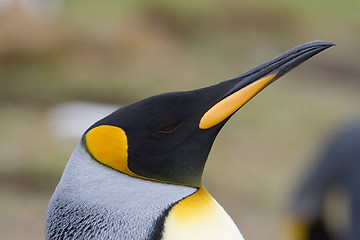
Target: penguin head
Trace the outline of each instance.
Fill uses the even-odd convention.
[[[123,107],[92,125],[83,135],[82,142],[89,154],[96,160],[116,170],[134,177],[156,181],[197,187],[201,185],[201,178],[206,161],[212,145],[218,133],[228,119],[253,97],[268,85],[304,61],[334,44],[327,42],[316,41],[298,46],[263,64],[234,78],[209,87],[190,91],[166,93],[147,98]]]

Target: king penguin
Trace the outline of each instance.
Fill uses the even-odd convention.
[[[201,178],[206,161],[214,140],[220,130],[232,115],[265,87],[301,63],[318,53],[335,44],[329,42],[315,41],[298,46],[263,64],[236,77],[212,86],[190,91],[165,93],[144,99],[121,108],[95,123],[86,130],[67,163],[61,179],[49,203],[46,225],[46,239],[105,239],[138,240],[238,240],[244,239],[234,222],[219,204],[206,190],[202,184]]]

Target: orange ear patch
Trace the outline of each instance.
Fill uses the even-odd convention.
[[[125,132],[121,128],[113,126],[106,125],[102,125],[92,129],[86,134],[85,139],[86,145],[90,153],[95,159],[104,164],[110,167],[132,176],[138,176],[131,171],[128,167],[128,155],[127,148],[128,150],[127,138]]]

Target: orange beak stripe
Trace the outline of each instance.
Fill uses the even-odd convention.
[[[258,80],[252,83],[229,96],[223,99],[208,110],[203,116],[200,121],[199,126],[200,129],[207,129],[212,127],[216,125],[224,120],[244,105],[258,93],[267,86],[273,81],[277,74],[278,73],[274,73]]]

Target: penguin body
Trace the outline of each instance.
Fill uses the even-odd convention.
[[[224,239],[243,239],[235,225],[219,204],[208,194],[204,188],[200,188],[201,193],[196,187],[168,184],[136,178],[115,171],[92,159],[80,142],[75,149],[64,171],[63,176],[50,201],[48,212],[47,227],[47,239],[120,239],[125,240],[138,239],[165,240],[188,239],[222,239],[217,236],[225,237],[228,233],[232,234]],[[196,238],[191,238],[192,235],[197,233]]]
[[[265,87],[307,59],[333,45],[327,42],[312,42],[297,47],[239,76],[212,86],[190,91],[161,94],[144,99],[119,109],[95,123],[86,130],[67,164],[62,177],[49,203],[46,229],[47,239],[84,239],[159,240],[211,240],[216,239],[243,240],[242,235],[227,213],[205,189],[201,180],[204,167],[212,145],[218,133],[230,117]]]
[[[93,160],[86,151],[80,142],[72,155],[66,167],[62,178],[50,202],[49,215],[55,218],[48,218],[48,225],[54,228],[48,228],[48,237],[57,239],[73,237],[79,239],[97,238],[104,239],[116,238],[121,239],[147,239],[153,234],[153,230],[160,226],[156,226],[157,222],[166,216],[171,206],[185,197],[194,193],[196,188],[185,186],[165,184],[136,178],[115,171]],[[63,220],[56,217],[59,214],[63,214],[69,220],[66,224],[64,231],[59,232],[57,227],[64,224]],[[129,231],[130,228],[135,231]]]

